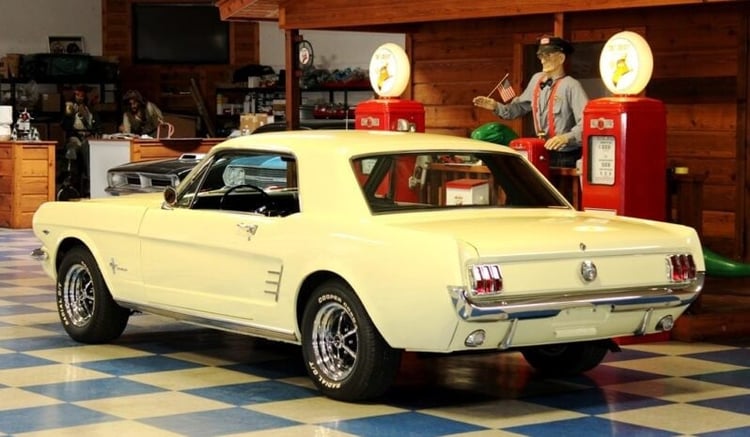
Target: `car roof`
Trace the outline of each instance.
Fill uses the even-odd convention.
[[[210,153],[239,149],[268,151],[275,153],[294,155],[298,161],[297,174],[300,190],[300,200],[303,211],[328,217],[365,217],[371,214],[351,165],[352,158],[396,151],[430,152],[435,153],[445,150],[457,154],[485,151],[517,154],[510,148],[483,141],[448,135],[406,132],[354,130],[348,131],[340,130],[304,130],[264,133],[233,138],[214,146]]]
[[[301,130],[297,131],[272,132],[238,137],[230,139],[214,147],[213,151],[235,148],[262,149],[280,153],[288,153],[296,155],[301,159],[308,159],[313,154],[316,161],[323,155],[342,157],[352,157],[371,154],[405,150],[414,151],[438,151],[442,149],[448,149],[456,151],[506,151],[513,153],[510,148],[483,141],[460,137],[440,134],[365,130]]]

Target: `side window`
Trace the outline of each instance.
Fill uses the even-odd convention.
[[[292,156],[276,153],[268,153],[244,151],[227,151],[217,155],[188,182],[178,195],[177,206],[195,209],[210,209],[260,213],[267,215],[286,215],[299,210],[296,194],[295,161]]]

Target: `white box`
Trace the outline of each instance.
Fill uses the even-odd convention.
[[[446,195],[445,197],[446,205],[489,205],[489,185],[487,180],[483,179],[458,179],[446,182]]]

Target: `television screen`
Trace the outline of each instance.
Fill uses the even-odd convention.
[[[134,3],[133,8],[133,28],[134,60],[138,63],[175,63],[198,64],[222,64],[229,63],[229,23],[221,21],[218,8],[208,4],[164,4]]]

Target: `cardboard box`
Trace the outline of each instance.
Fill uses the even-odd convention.
[[[459,179],[446,182],[446,205],[489,205],[489,182],[485,179]]]
[[[41,95],[41,112],[62,112],[61,99],[61,95],[58,93],[46,93]]]

